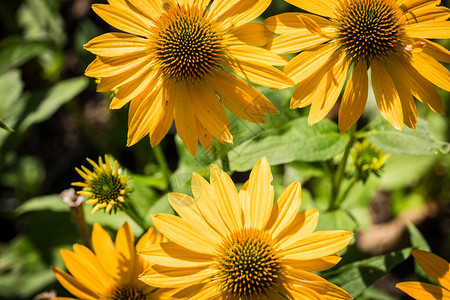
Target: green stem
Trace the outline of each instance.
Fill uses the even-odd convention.
[[[348,185],[344,191],[338,199],[338,201],[336,203],[336,207],[339,207],[346,198],[348,195],[348,194],[354,185],[357,181],[357,177],[355,176],[353,176],[351,181]]]
[[[219,143],[218,142],[217,153],[217,154],[221,161],[222,165],[222,169],[224,172],[228,172],[230,171],[230,167],[229,163],[228,154],[226,150],[226,145]]]
[[[355,140],[356,125],[351,127],[348,133],[349,135],[349,140],[344,151],[344,153],[333,180],[332,183],[332,188],[328,210],[333,210],[339,207],[337,202],[339,194],[340,187],[343,179],[345,175],[345,170],[348,159],[350,152]]]
[[[169,168],[165,157],[160,145],[159,144],[153,147],[153,152],[165,179],[167,183],[167,189],[169,189],[170,185],[171,172]]]
[[[148,229],[144,221],[136,212],[132,206],[130,205],[128,205],[128,209],[124,209],[123,211],[138,225],[144,230],[144,232]]]
[[[83,204],[82,204],[78,206],[71,206],[70,209],[71,215],[72,217],[78,233],[81,238],[83,245],[91,249],[89,228],[85,220],[85,217],[83,208]]]

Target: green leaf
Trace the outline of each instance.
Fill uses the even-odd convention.
[[[358,225],[352,215],[346,210],[342,209],[337,209],[339,210],[327,211],[320,214],[319,222],[317,228],[318,231],[323,230],[345,230],[353,232],[357,229]]]
[[[414,248],[419,249],[425,251],[431,252],[431,249],[426,240],[414,224],[413,224],[409,222],[408,221],[407,226],[410,236],[410,240],[411,244]]]
[[[22,273],[17,272],[6,274],[0,276],[0,296],[9,299],[25,298],[32,299],[34,295],[42,291],[42,289],[52,283],[56,280],[53,273],[51,269],[47,268],[32,272]]]
[[[408,221],[407,226],[410,236],[410,240],[411,244],[414,248],[419,249],[425,251],[431,252],[431,248],[426,240],[420,232],[415,225]],[[426,274],[416,261],[414,261],[415,267],[415,272],[420,282],[430,282],[431,278]]]
[[[1,120],[0,121],[0,128],[4,129],[10,132],[14,132],[14,130],[9,127]]]
[[[399,251],[358,261],[339,267],[335,270],[324,272],[321,275],[331,282],[342,288],[355,298],[362,294],[362,293],[378,279],[390,271],[397,265],[410,256],[411,248],[407,248]]]
[[[0,102],[0,115],[2,119],[6,122],[15,126],[15,125],[20,114],[19,115],[20,109],[18,112],[17,107],[18,107],[17,102],[23,90],[23,83],[21,79],[21,73],[18,69],[14,69],[6,72],[0,75],[0,94],[2,95],[2,99]],[[0,59],[0,65],[2,60]]]
[[[428,125],[426,121],[419,118],[415,130],[406,127],[401,131],[395,129],[383,118],[379,117],[368,125],[368,131],[364,133],[365,137],[374,145],[381,150],[393,154],[426,155],[447,154],[450,150],[450,143],[437,141],[433,138],[427,128]]]
[[[15,214],[18,216],[29,212],[46,210],[50,211],[59,212],[63,211],[64,212],[68,212],[69,208],[67,204],[62,201],[59,195],[47,195],[44,196],[33,198],[27,201],[15,210]]]
[[[348,141],[348,135],[339,134],[336,124],[328,120],[324,120],[313,126],[307,125],[307,117],[302,117],[291,121],[284,125],[278,128],[272,128],[261,132],[253,138],[238,145],[228,152],[231,170],[246,171],[252,168],[253,166],[261,157],[266,156],[269,161],[272,165],[287,163],[297,160],[310,162],[330,159],[339,154],[343,151]]]
[[[32,58],[37,56],[50,47],[50,43],[43,41],[24,41],[19,37],[9,37],[0,42],[0,73],[14,67],[19,66],[27,61]]]
[[[380,188],[387,190],[393,190],[416,185],[425,173],[429,171],[439,157],[432,155],[421,156],[411,155],[391,155],[382,170],[380,178]]]
[[[76,96],[84,90],[87,86],[89,82],[88,78],[84,77],[75,77],[60,82],[50,89],[45,95],[44,99],[42,99],[39,106],[28,114],[20,125],[17,131],[21,130],[25,130],[32,125],[46,120],[50,117],[65,103],[72,100]]]
[[[18,22],[23,30],[23,36],[28,40],[49,40],[58,45],[63,45],[66,41],[66,34],[64,30],[64,21],[62,17],[59,13],[60,9],[59,5],[59,1],[51,3],[47,0],[26,0],[19,9],[17,15]]]

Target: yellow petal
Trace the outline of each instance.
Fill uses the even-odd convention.
[[[425,8],[421,9],[412,11],[414,12],[409,12],[405,14],[405,20],[408,24],[412,24],[426,22],[434,21],[434,22],[447,20],[450,16],[450,9],[442,6]]]
[[[450,264],[444,259],[430,252],[422,251],[423,250],[413,249],[412,254],[419,265],[425,272],[429,276],[434,280],[444,287],[450,290]]]
[[[155,102],[153,104],[149,113],[152,121],[150,128],[150,142],[152,147],[157,146],[167,133],[171,127],[173,123],[174,118],[174,114],[175,100],[173,94],[173,90],[168,87],[164,86],[161,97],[156,98]]]
[[[299,240],[288,247],[280,250],[280,255],[283,255],[284,259],[297,260],[302,260],[319,258],[335,254],[347,246],[350,241],[353,237],[353,233],[339,230],[334,230],[332,231],[323,231],[315,232],[304,238]]]
[[[152,220],[157,229],[170,240],[180,245],[185,248],[204,254],[212,254],[220,241],[212,239],[217,238],[217,235],[211,236],[206,236],[201,232],[198,231],[181,218],[167,214],[157,214],[152,216]]]
[[[405,13],[409,11],[420,9],[429,6],[434,6],[439,5],[441,1],[439,0],[401,0],[403,1],[398,1],[400,7]]]
[[[147,47],[146,44],[147,40],[130,34],[115,32],[112,33],[107,33],[94,38],[84,45],[84,48],[94,54],[101,56],[120,56],[132,53],[141,52],[146,51]]]
[[[116,28],[126,32],[140,36],[148,36],[152,34],[150,29],[153,25],[151,21],[142,17],[128,10],[121,8],[109,5],[101,4],[95,4],[91,7],[97,15],[101,17],[104,21]]]
[[[312,33],[307,29],[300,29],[289,33],[280,35],[276,37],[266,45],[264,47],[268,49],[273,52],[283,54],[296,53],[303,50],[308,50],[328,41],[330,39]]]
[[[416,69],[414,69],[409,60],[397,55],[392,55],[390,58],[395,67],[392,71],[400,73],[397,76],[403,77],[403,80],[407,81],[412,93],[415,97],[426,105],[432,110],[439,113],[444,113],[444,106],[439,94],[433,84],[431,83],[421,75],[419,73]]]
[[[283,259],[284,264],[292,268],[297,269],[308,271],[312,271],[316,272],[326,270],[331,268],[337,264],[341,260],[341,256],[337,255],[332,255],[314,259],[297,260],[293,260]]]
[[[274,114],[278,111],[273,104],[260,92],[255,88],[249,84],[238,78],[225,72],[217,72],[215,78],[211,79],[210,83],[212,87],[219,96],[222,104],[234,114],[242,119],[256,123],[266,123],[266,118],[263,112]]]
[[[447,91],[450,91],[450,72],[442,65],[438,62],[432,57],[427,54],[422,52],[423,53],[412,53],[411,64],[421,75],[434,84],[439,87]],[[450,33],[450,27],[449,30]]]
[[[289,185],[282,193],[275,204],[272,211],[266,230],[269,230],[274,238],[278,237],[278,236],[287,226],[291,224],[297,214],[300,207],[301,201],[301,184],[297,181]]]
[[[288,59],[265,49],[253,46],[241,45],[229,47],[227,49],[232,56],[239,61],[242,61],[250,63],[262,63],[279,66],[285,65],[287,63]]]
[[[317,209],[309,209],[304,211],[297,213],[294,219],[291,223],[279,236],[280,240],[278,244],[281,249],[289,247],[294,243],[295,243],[299,240],[308,236],[316,229],[319,217],[319,213]]]
[[[368,84],[367,65],[364,60],[360,60],[355,67],[347,83],[339,110],[339,128],[341,132],[345,132],[354,124],[358,121],[365,107],[368,94]]]
[[[162,95],[160,92],[160,89],[156,89],[145,98],[141,100],[138,98],[132,100],[129,107],[128,126],[129,128],[127,136],[127,146],[133,145],[142,139],[146,135],[150,132],[151,124],[153,120],[153,115],[151,110],[155,102],[161,101]]]
[[[98,294],[87,287],[78,281],[72,276],[66,273],[60,269],[56,267],[52,267],[52,271],[53,271],[56,278],[64,288],[68,291],[73,295],[81,299],[85,299],[90,300],[98,299]],[[93,286],[91,284],[87,286]]]
[[[163,12],[162,5],[161,1],[157,0],[127,0],[135,9],[139,11],[139,13],[143,15],[152,20],[156,20],[160,17]]]
[[[96,223],[93,228],[92,235],[92,242],[94,250],[98,260],[102,266],[105,271],[109,273],[112,278],[116,277],[118,270],[118,263],[114,246],[114,244],[109,235],[100,225]]]
[[[169,193],[168,198],[169,202],[173,208],[186,223],[190,225],[190,227],[194,228],[210,239],[215,241],[219,241],[222,237],[218,233],[212,229],[206,221],[196,204],[197,201],[198,200],[183,194],[179,193]]]
[[[207,151],[211,151],[212,149],[214,137],[200,121],[196,118],[198,134],[198,138],[201,144]]]
[[[203,282],[210,279],[214,274],[212,269],[203,267],[187,268],[174,268],[156,265],[153,265],[152,268],[147,269],[139,276],[139,280],[143,281],[143,282],[152,286],[163,288],[171,288],[189,286]]]
[[[226,236],[231,232],[227,226],[222,215],[219,211],[219,207],[221,207],[221,200],[217,198],[215,194],[213,195],[212,187],[210,185],[206,180],[197,173],[193,173],[191,181],[191,186],[192,192],[196,202],[198,208],[202,215],[211,227],[215,229],[217,233]]]
[[[398,93],[394,84],[389,74],[381,63],[376,60],[371,60],[372,87],[374,92],[378,107],[380,111],[383,116],[391,125],[397,129],[402,130],[403,124],[403,113]]]
[[[247,197],[246,202],[242,204],[244,209],[244,213],[246,217],[246,227],[263,229],[269,220],[272,209],[274,197],[274,190],[271,184],[273,177],[271,172],[269,163],[265,157],[262,157],[253,168],[250,174],[249,181],[249,185],[247,191]]]
[[[417,39],[415,40],[421,41],[425,43],[425,46],[422,51],[432,57],[438,61],[449,63],[450,63],[450,51],[445,48],[439,44],[425,39]]]
[[[146,73],[154,66],[146,61],[144,61],[140,64],[128,70],[128,72],[123,72],[113,76],[104,77],[100,78],[100,82],[97,87],[97,92],[106,92],[114,90],[119,87],[124,85],[140,77],[145,73]]]
[[[405,282],[399,283],[395,286],[413,298],[418,300],[433,299],[450,299],[450,291],[447,290],[438,286],[426,283],[419,282],[415,282],[411,281],[412,282]]]
[[[290,78],[296,82],[302,81],[306,79],[312,75],[326,64],[328,66],[332,66],[329,64],[333,63],[330,59],[332,55],[337,49],[331,42],[327,44],[319,45],[313,49],[304,51],[302,52],[294,58],[285,66],[284,71]]]
[[[222,217],[226,225],[230,228],[230,232],[235,232],[243,227],[242,220],[242,211],[241,206],[239,202],[239,197],[235,186],[229,175],[224,172],[216,165],[212,165],[210,169],[210,183],[212,188],[212,192],[211,196],[216,197],[216,201],[218,210]]]
[[[297,269],[288,270],[289,274],[289,281],[293,282],[308,288],[315,291],[320,294],[322,299],[353,299],[347,292],[317,275],[303,270]]]
[[[198,140],[196,122],[195,112],[194,107],[191,103],[186,104],[186,100],[192,100],[182,97],[187,94],[190,97],[185,87],[181,85],[177,85],[177,89],[174,91],[175,95],[175,109],[174,114],[175,122],[177,130],[179,136],[190,153],[195,156],[197,150]]]
[[[333,18],[336,17],[336,9],[338,5],[338,1],[336,0],[313,0],[315,1],[307,0],[286,0],[286,2],[305,10],[310,12],[324,16]]]
[[[105,278],[104,274],[102,274],[103,270],[99,266],[99,262],[92,264],[92,260],[91,260],[82,255],[77,255],[73,252],[63,249],[61,251],[61,255],[66,267],[75,279],[82,285],[89,288],[97,294],[101,294],[108,286],[109,282],[101,281],[99,280]],[[95,285],[92,285],[92,282],[99,282]]]
[[[210,10],[212,14],[213,19],[227,24],[232,24],[235,26],[240,26],[249,22],[255,19],[263,13],[270,4],[272,0],[249,0],[245,1],[213,1]]]
[[[445,39],[450,38],[450,21],[433,21],[429,22],[407,25],[405,27],[405,34],[410,37],[417,38],[426,38],[441,39]]]
[[[195,116],[211,134],[215,137],[222,143],[228,144],[233,142],[233,140],[229,127],[228,119],[224,110],[215,92],[211,88],[210,86],[205,83],[201,83],[197,86],[191,85],[187,85],[186,95],[185,96],[188,101],[195,109]]]
[[[140,252],[147,248],[151,247],[152,245],[162,243],[160,242],[165,242],[168,240],[161,234],[159,234],[154,226],[151,226],[147,231],[139,240],[135,247],[136,251],[136,252]]]
[[[139,253],[144,259],[153,264],[176,268],[180,267],[181,268],[194,267],[192,268],[201,267],[207,267],[213,263],[213,256],[207,255],[192,251],[172,242],[168,242],[158,245],[153,245],[145,249]]]
[[[283,73],[283,72],[272,66],[261,63],[253,63],[242,61],[236,60],[233,58],[231,56],[229,61],[224,62],[225,67],[226,67],[233,72],[239,76],[247,80],[257,84],[272,88],[286,88],[294,85],[294,82]]]
[[[324,67],[306,80],[300,83],[297,89],[305,88],[305,93],[294,93],[293,98],[296,97],[305,101],[311,101],[311,107],[308,119],[308,124],[311,125],[316,123],[323,119],[329,112],[332,109],[338,98],[346,79],[349,66],[350,63],[344,55],[339,56],[335,54],[336,60],[330,57],[330,61],[334,61],[330,70],[326,73],[322,73],[325,69]],[[311,90],[311,89],[304,86],[308,84],[315,84],[316,88]],[[319,83],[312,81],[316,79]],[[313,98],[310,100],[307,98]],[[292,106],[293,101],[291,101]]]
[[[132,282],[137,276],[135,268],[136,252],[134,246],[134,236],[131,227],[126,221],[119,229],[117,233],[115,242],[116,248],[117,257],[119,261],[120,269],[120,278],[125,282]]]
[[[140,53],[133,53],[117,57],[97,57],[87,68],[84,75],[91,77],[108,77],[116,75],[130,70],[137,66],[142,65],[146,63],[148,59],[144,53],[138,52]]]
[[[265,28],[264,25],[256,23],[248,23],[241,26],[235,28],[230,32],[230,36],[227,41],[231,45],[242,45],[261,46],[266,44],[269,40],[273,38],[274,34]]]
[[[141,98],[148,97],[148,95],[159,91],[162,81],[159,73],[153,70],[151,70],[140,77],[133,81],[120,87],[118,92],[117,92],[110,105],[110,109],[119,109],[129,102],[135,98],[139,97]]]
[[[302,29],[306,29],[304,24],[300,21],[299,16],[306,15],[313,20],[321,27],[327,27],[332,25],[332,22],[326,19],[319,16],[308,14],[304,14],[296,12],[287,12],[289,13],[284,13],[270,17],[264,20],[264,24],[269,30],[279,34],[293,34],[297,31]]]
[[[187,299],[198,300],[205,299],[218,300],[222,299],[220,291],[217,288],[217,283],[214,281],[210,282],[189,286],[172,295],[173,299]]]
[[[403,115],[403,120],[405,124],[409,127],[414,129],[416,127],[417,119],[417,111],[410,86],[412,82],[408,78],[403,76],[402,72],[398,72],[403,68],[395,64],[387,64],[386,66],[391,77],[397,89],[398,94],[401,102]]]

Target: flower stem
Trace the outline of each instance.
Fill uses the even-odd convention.
[[[159,144],[153,147],[153,152],[165,179],[167,183],[167,189],[169,189],[170,185],[171,172],[168,166],[167,161],[162,150],[160,145]]]
[[[357,181],[357,177],[355,176],[353,176],[350,183],[349,183],[344,191],[338,199],[338,201],[336,203],[336,207],[339,207],[346,198],[348,195],[350,191],[354,185]]]
[[[332,188],[328,210],[333,210],[338,208],[339,204],[338,199],[340,187],[343,179],[345,175],[345,170],[348,159],[350,152],[355,140],[356,124],[350,128],[348,134],[349,136],[349,140],[347,144],[342,158],[339,164],[333,179],[332,182]]]
[[[224,172],[228,172],[230,171],[230,167],[229,163],[228,154],[226,150],[226,145],[219,143],[218,142],[217,153],[217,154],[221,161],[222,165],[222,169]]]
[[[70,212],[75,224],[77,232],[81,238],[83,245],[89,248],[91,247],[90,240],[89,228],[86,222],[83,208],[83,204],[81,202],[81,205],[75,207],[70,207]]]

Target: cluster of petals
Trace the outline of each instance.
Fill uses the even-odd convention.
[[[282,193],[275,204],[271,170],[267,161],[264,157],[254,166],[249,179],[238,192],[231,178],[216,165],[211,166],[209,182],[198,174],[193,174],[191,184],[193,197],[182,194],[171,193],[168,197],[171,205],[179,216],[164,214],[153,215],[152,220],[157,229],[168,238],[169,242],[151,246],[139,253],[153,266],[140,275],[140,279],[152,286],[163,288],[174,287],[178,291],[171,297],[185,299],[259,299],[321,299],[325,298],[342,299],[352,299],[348,293],[312,272],[331,268],[340,261],[339,251],[345,248],[354,235],[350,232],[338,230],[314,232],[320,215],[316,209],[310,209],[299,212],[301,201],[301,186],[299,182],[292,183]],[[247,230],[253,230],[259,232],[267,238],[280,265],[275,274],[261,276],[272,276],[276,283],[261,294],[242,295],[228,294],[224,290],[226,284],[220,276],[220,262],[223,255],[222,248],[233,234],[241,233]],[[242,266],[234,266],[237,270]]]
[[[199,141],[206,149],[211,150],[214,136],[220,143],[229,143],[233,141],[224,107],[242,119],[256,123],[266,123],[265,113],[272,114],[277,113],[275,106],[257,89],[241,78],[260,85],[272,88],[287,88],[295,83],[275,67],[285,65],[288,59],[260,47],[271,40],[274,34],[269,31],[261,24],[249,23],[261,14],[270,4],[270,0],[221,1],[193,0],[173,0],[169,1],[151,0],[109,0],[109,4],[93,4],[93,10],[109,24],[123,31],[104,34],[93,39],[86,44],[84,48],[98,56],[86,69],[86,76],[101,78],[97,90],[101,92],[117,91],[109,108],[118,109],[129,103],[129,128],[127,145],[133,145],[148,134],[152,146],[157,145],[166,134],[174,121],[179,135],[190,153],[195,154]],[[166,34],[171,37],[171,43],[180,43],[177,48],[189,51],[182,43],[207,43],[199,50],[206,51],[201,58],[206,61],[193,63],[200,75],[192,80],[173,78],[166,73],[172,61],[178,59],[185,63],[190,63],[189,58],[170,57],[170,52],[158,57],[158,53],[164,45],[161,36],[161,30],[171,31]],[[181,15],[188,19],[187,26],[198,26],[191,30],[210,30],[212,36],[219,42],[205,41],[193,34],[187,38],[180,33],[184,28],[175,19]],[[184,68],[181,63],[170,70],[176,73],[178,69]],[[219,50],[210,50],[218,43]],[[194,56],[199,53],[187,53]]]
[[[413,298],[418,300],[425,299],[450,299],[450,263],[442,258],[430,252],[415,249],[411,251],[416,261],[425,273],[431,278],[442,286],[435,285],[421,282],[413,281],[399,283],[395,286]]]
[[[142,295],[151,295],[147,299],[169,299],[165,296],[168,290],[160,289],[158,291],[153,287],[149,286],[138,280],[138,275],[150,265],[136,253],[148,247],[153,244],[163,242],[167,240],[152,227],[141,237],[135,248],[134,241],[135,241],[133,233],[129,224],[125,223],[119,228],[114,244],[107,232],[98,224],[95,223],[92,234],[92,244],[94,252],[82,245],[77,244],[73,245],[73,251],[65,249],[61,249],[61,255],[65,265],[70,274],[65,272],[58,267],[54,267],[53,270],[56,278],[66,290],[78,299],[96,300],[99,299],[114,299],[114,293],[126,292],[130,293],[130,291]],[[72,298],[57,298],[60,299],[74,299]]]
[[[401,130],[404,124],[414,129],[417,122],[417,111],[413,96],[435,112],[444,113],[444,106],[435,85],[450,92],[450,73],[440,62],[450,63],[450,52],[440,45],[427,39],[443,39],[450,38],[450,22],[446,21],[450,16],[450,9],[439,5],[440,1],[422,0],[285,0],[293,5],[312,13],[285,13],[268,18],[264,22],[267,28],[278,34],[265,48],[281,54],[301,52],[284,67],[284,72],[298,84],[291,99],[291,108],[299,108],[311,105],[308,122],[311,125],[323,119],[334,106],[342,90],[344,91],[339,110],[339,127],[341,131],[346,131],[359,119],[365,107],[368,96],[370,78],[372,87],[378,107],[383,117],[391,123],[393,127]],[[342,43],[343,35],[339,28],[342,22],[342,11],[350,9],[353,5],[369,8],[378,7],[392,11],[393,25],[399,35],[391,49],[377,58],[353,57]],[[372,11],[353,12],[352,21],[357,22],[359,18],[374,12]],[[365,26],[383,27],[387,24],[376,24],[378,20],[374,18],[373,23]],[[381,32],[386,35],[378,38],[383,38],[391,32]],[[382,18],[386,11],[380,13]],[[370,67],[370,77],[367,74]]]

